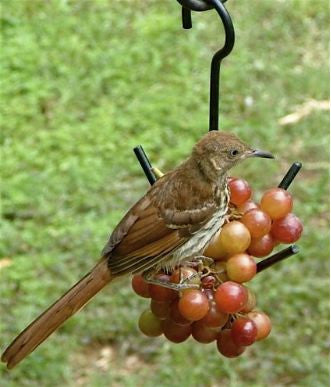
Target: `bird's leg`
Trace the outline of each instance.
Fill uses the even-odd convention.
[[[192,288],[193,289],[198,289],[199,285],[198,284],[186,283],[190,280],[196,275],[198,275],[198,273],[190,276],[186,278],[183,278],[181,271],[180,274],[180,282],[178,283],[174,283],[166,281],[162,281],[161,279],[155,278],[155,274],[156,274],[155,270],[151,269],[150,269],[143,272],[142,275],[146,283],[157,285],[164,287],[178,291],[179,291]]]
[[[183,275],[182,267],[179,267],[179,283],[173,283],[168,281],[164,281],[155,277],[157,273],[153,268],[147,270],[142,273],[143,278],[147,283],[161,286],[178,291],[186,289],[200,289],[200,284],[192,283],[192,279],[196,277],[196,276],[203,277],[207,275],[211,272],[210,268],[214,261],[212,258],[201,255],[192,257],[190,261],[184,260],[188,266],[194,266],[197,272],[185,277]]]
[[[211,258],[206,256],[200,255],[192,258],[192,261],[188,262],[185,263],[188,263],[190,265],[196,265],[198,266],[197,271],[201,273],[205,270],[210,268],[210,266],[214,264],[214,260]]]
[[[206,256],[201,255],[192,257],[192,261],[187,261],[186,263],[191,266],[192,266],[196,269],[198,273],[190,277],[193,277],[197,275],[201,278],[203,278],[207,276],[212,273],[214,272],[211,268],[214,264],[214,260],[211,258]]]
[[[194,260],[205,267],[208,267],[214,264],[214,259],[203,255],[199,255],[199,256],[194,257]]]

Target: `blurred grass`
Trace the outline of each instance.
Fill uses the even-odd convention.
[[[1,96],[3,145],[2,150],[2,213],[0,250],[2,266],[0,287],[1,349],[32,319],[92,266],[112,229],[129,206],[145,192],[147,183],[131,150],[137,144],[143,144],[152,161],[163,170],[169,170],[187,155],[193,143],[208,129],[209,64],[212,54],[220,45],[222,36],[216,15],[212,12],[194,15],[194,28],[188,32],[181,29],[180,9],[176,1],[80,1],[4,0],[2,4]],[[250,161],[234,172],[250,181],[258,198],[262,190],[276,184],[293,161],[302,160],[304,169],[291,189],[296,199],[295,212],[304,220],[305,228],[299,256],[258,276],[251,285],[259,295],[259,306],[273,319],[273,333],[269,339],[252,347],[242,358],[234,360],[220,359],[213,345],[203,346],[190,341],[179,346],[160,339],[148,340],[137,332],[136,321],[146,302],[134,297],[127,278],[107,289],[24,362],[10,373],[1,367],[2,384],[8,386],[142,386],[324,386],[328,384],[328,330],[329,322],[328,283],[328,113],[316,109],[293,125],[281,126],[277,121],[312,99],[319,101],[328,99],[328,4],[326,0],[318,0],[313,3],[303,0],[274,1],[262,0],[254,4],[228,1],[238,35],[234,51],[225,61],[221,76],[221,128],[236,133],[248,142],[277,154],[278,162]]]

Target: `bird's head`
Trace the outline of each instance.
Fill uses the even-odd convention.
[[[215,180],[225,175],[227,171],[241,161],[251,157],[274,158],[274,157],[271,153],[253,148],[241,141],[238,137],[233,134],[216,131],[210,131],[197,143],[193,149],[192,155],[195,161],[197,162],[204,173],[210,180]]]

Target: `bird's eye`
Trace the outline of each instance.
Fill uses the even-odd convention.
[[[233,150],[230,150],[229,155],[232,157],[234,157],[238,155],[239,154],[239,150],[235,149],[231,149]]]

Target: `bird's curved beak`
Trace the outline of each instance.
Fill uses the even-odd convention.
[[[271,153],[263,150],[256,149],[248,152],[247,157],[257,157],[273,159],[275,158]]]

